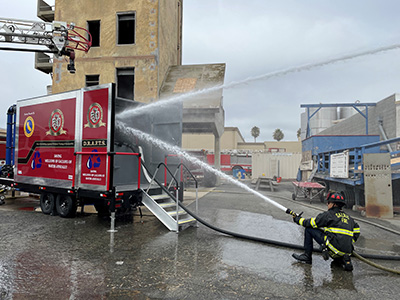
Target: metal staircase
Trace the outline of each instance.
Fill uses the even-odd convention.
[[[197,222],[193,217],[188,214],[184,210],[180,208],[178,203],[168,195],[164,193],[156,195],[150,195],[145,191],[143,191],[142,203],[171,231],[178,232],[186,225],[193,225]]]
[[[142,190],[142,204],[150,211],[170,230],[179,233],[179,231],[189,226],[195,226],[197,223],[196,219],[191,216],[183,209],[179,206],[178,193],[179,189],[177,183],[176,192],[176,196],[172,196],[172,194],[165,191],[166,190],[170,190],[170,186],[168,189],[155,179],[157,173],[160,167],[164,166],[167,171],[170,172],[168,168],[164,163],[160,163],[151,180],[149,188],[146,191]],[[151,195],[149,193],[150,186],[155,184],[158,185],[162,190],[161,194]],[[175,174],[170,173],[175,182],[178,183],[175,176],[180,167],[183,167],[187,169],[183,164],[179,164],[175,173]],[[196,212],[197,214],[198,187],[196,179]]]

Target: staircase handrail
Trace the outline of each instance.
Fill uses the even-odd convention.
[[[168,167],[164,162],[162,162],[157,166],[157,170],[161,167],[159,166],[164,166],[165,170],[167,170],[167,171],[171,176],[173,180],[174,182],[175,180],[176,185],[176,189],[180,188],[179,187],[179,182],[171,171]],[[167,186],[167,182],[165,182],[165,186]],[[171,182],[172,184],[172,181]]]
[[[161,183],[155,178],[160,166],[164,165],[169,172],[171,171],[168,168],[164,163],[160,163],[157,168],[152,178],[152,182],[154,181],[170,198],[171,199],[176,202],[176,212],[177,216],[176,220],[177,224],[179,222],[178,209],[180,207],[189,214],[193,216],[193,213],[188,210],[179,200],[177,195],[173,195],[169,189],[163,184]],[[198,212],[198,190],[196,187],[196,215]],[[151,173],[145,164],[146,163],[142,163],[142,167],[146,169],[149,174],[151,174]],[[145,191],[147,195],[150,187]],[[173,177],[177,183],[178,182],[175,177],[174,175]]]
[[[172,177],[176,183],[176,188],[177,190],[179,186],[179,182],[178,181],[169,169],[165,163],[161,162],[157,167],[150,182],[150,184],[147,190],[146,191],[147,194],[153,181],[157,183],[161,188],[162,184],[158,182],[159,181],[155,178],[159,170],[161,165],[163,165],[165,169]],[[145,164],[142,164],[149,174],[151,174],[151,173],[147,167],[146,168]]]
[[[181,166],[185,168],[188,172],[195,182],[195,186],[197,190],[198,186],[198,181],[193,174],[189,169],[184,163],[180,163],[180,165],[179,163],[174,174],[175,176],[177,172]]]

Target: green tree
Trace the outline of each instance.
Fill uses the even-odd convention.
[[[297,131],[297,138],[299,139],[301,135],[301,129],[300,127]]]
[[[251,134],[254,138],[254,142],[256,142],[256,138],[258,137],[260,133],[260,129],[256,126],[254,126],[251,130]]]
[[[284,133],[281,131],[283,130],[277,129],[276,128],[273,134],[273,138],[278,141],[282,140],[284,137]]]

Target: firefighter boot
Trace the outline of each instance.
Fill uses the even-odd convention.
[[[353,266],[349,255],[348,256],[347,254],[343,256],[343,258],[344,270],[348,271],[352,271],[353,270]]]
[[[292,257],[299,261],[309,264],[312,264],[312,257],[311,253],[305,252],[305,253],[299,255],[299,254],[294,253],[293,252]]]

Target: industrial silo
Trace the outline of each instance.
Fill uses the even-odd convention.
[[[310,119],[309,124],[311,131],[311,135],[315,135],[324,130],[332,126],[337,119],[337,108],[335,107],[323,107]],[[319,108],[310,108],[310,116]]]
[[[340,107],[339,110],[339,119],[342,120],[352,116],[353,115],[357,113],[357,111],[352,107]]]
[[[307,130],[307,115],[304,111],[302,114],[301,112],[301,133],[300,137],[302,141],[303,140],[306,138]]]

